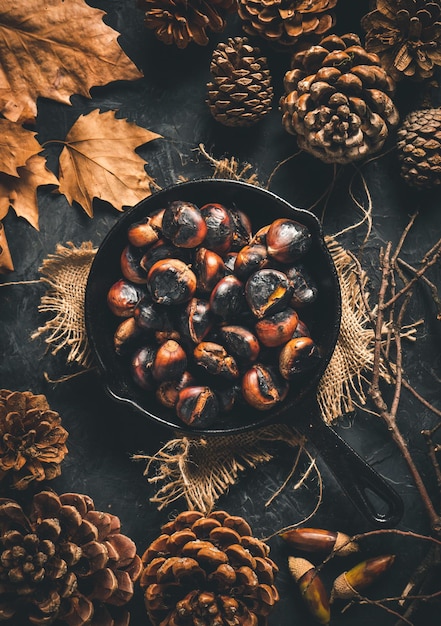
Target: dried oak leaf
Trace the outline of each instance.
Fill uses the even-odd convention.
[[[28,0],[15,0],[0,3],[0,113],[11,121],[34,123],[37,111],[36,101],[39,96],[70,104],[70,96],[77,93],[90,98],[89,89],[93,86],[101,86],[117,80],[134,80],[143,76],[117,43],[118,33],[102,21],[105,12],[88,6],[83,0],[35,0],[30,4]]]
[[[152,193],[152,189],[155,185],[153,178],[148,175],[144,168],[145,162],[134,150],[138,147],[162,136],[126,120],[116,118],[114,110],[101,113],[96,109],[89,114],[80,116],[70,130],[65,140],[65,145],[59,157],[59,192],[64,194],[71,205],[74,201],[81,205],[89,216],[93,217],[92,198],[98,198],[108,202],[121,212],[124,206],[132,206]]]

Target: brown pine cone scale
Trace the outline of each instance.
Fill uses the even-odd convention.
[[[401,175],[408,184],[417,188],[433,188],[441,186],[441,108],[431,108],[413,111],[407,116],[397,134],[397,143],[398,155],[401,165]]]

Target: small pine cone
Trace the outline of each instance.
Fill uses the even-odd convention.
[[[11,626],[45,626],[53,623],[70,626],[128,626],[129,615],[124,606],[133,596],[133,583],[140,575],[142,567],[134,542],[120,533],[120,520],[115,515],[95,511],[93,501],[88,496],[74,493],[58,495],[50,491],[42,491],[34,495],[29,511],[25,512],[15,500],[0,498],[0,621],[6,621]]]
[[[366,33],[365,44],[367,50],[378,55],[383,66],[390,75],[397,81],[404,78],[410,78],[416,80],[422,80],[433,76],[436,66],[441,66],[441,0],[384,0],[380,1],[376,0],[375,9],[364,16],[361,23]]]
[[[380,150],[387,138],[390,130],[398,124],[399,118],[398,112],[391,98],[395,84],[380,65],[377,55],[368,52],[361,46],[359,37],[353,33],[340,36],[330,35],[322,39],[320,43],[294,55],[291,64],[292,69],[286,73],[284,82],[286,95],[281,98],[282,122],[288,133],[296,134],[299,147],[325,162],[345,164],[360,159]]]
[[[12,392],[3,388],[0,392],[0,480],[9,477],[14,488],[21,490],[25,489],[33,481],[51,480],[61,474],[61,463],[67,453],[66,441],[68,436],[67,432],[61,425],[61,419],[58,413],[51,410],[44,395],[33,395],[30,391],[20,392]]]
[[[230,515],[223,511],[216,511],[206,516],[196,511],[185,511],[162,527],[162,534],[153,541],[142,557],[144,569],[140,579],[140,585],[145,591],[145,603],[150,620],[154,626],[202,626],[232,625],[265,626],[269,614],[279,598],[274,582],[277,566],[269,557],[269,548],[266,543],[254,537],[248,524],[243,518]]]
[[[223,30],[226,24],[225,20],[226,14],[237,11],[237,0],[138,0],[138,4],[145,12],[144,23],[147,28],[153,30],[157,38],[165,44],[174,44],[181,49],[186,48],[189,43],[193,42],[199,45],[206,45],[209,40],[207,32],[219,32]]]
[[[213,53],[210,68],[213,79],[207,86],[207,103],[213,117],[219,122],[230,127],[251,126],[261,119],[270,111],[273,97],[273,89],[266,58],[260,56],[259,48],[250,46],[246,38],[236,37],[228,39],[228,43],[220,43]]]
[[[239,15],[243,21],[243,30],[250,35],[259,36],[281,47],[292,46],[302,39],[320,38],[332,28],[335,23],[335,16],[331,10],[336,6],[338,0],[239,0]]]
[[[412,112],[407,116],[397,134],[397,140],[398,156],[401,163],[401,175],[409,185],[419,188],[433,188],[441,185],[441,108],[429,108]]]

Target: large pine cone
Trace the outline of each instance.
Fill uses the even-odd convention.
[[[337,0],[239,0],[239,14],[243,22],[243,28],[246,33],[259,36],[280,46],[292,46],[305,37],[321,37],[333,27],[335,19],[332,9],[337,5]]]
[[[194,42],[199,45],[206,45],[209,40],[207,31],[220,32],[226,27],[225,17],[227,13],[237,11],[237,0],[138,0],[138,4],[145,12],[144,22],[146,27],[154,31],[157,38],[165,44],[175,44],[178,48],[185,49],[190,42]]]
[[[401,161],[401,174],[407,183],[418,188],[433,188],[441,185],[441,108],[429,108],[412,112],[407,116],[397,134],[398,139],[397,144],[399,161]]]
[[[380,65],[377,55],[368,52],[361,46],[359,37],[353,33],[341,36],[329,35],[317,45],[293,55],[291,70],[286,73],[284,82],[286,93],[281,99],[282,120],[285,129],[292,134],[296,134],[299,147],[309,152],[324,162],[345,164],[364,157],[381,149],[389,134],[389,130],[398,124],[399,116],[391,97],[394,91],[394,82]]]
[[[178,515],[175,520],[164,525],[160,536],[154,540],[142,557],[144,568],[139,584],[145,589],[145,601],[148,614],[154,626],[242,626],[263,626],[269,613],[279,597],[273,580],[278,566],[268,557],[269,549],[267,544],[253,536],[249,525],[243,518],[230,515],[223,511],[216,511],[206,516],[196,511],[187,511]]]
[[[259,48],[250,46],[246,38],[236,37],[228,39],[228,43],[220,43],[214,51],[210,67],[213,79],[207,86],[207,103],[214,118],[219,122],[227,126],[250,126],[256,123],[270,111],[273,95],[273,89],[266,58],[260,56]]]
[[[377,0],[375,9],[362,18],[362,26],[366,32],[366,39],[365,44],[368,51],[373,52],[379,55],[382,65],[396,81],[406,77],[420,80],[428,78],[433,75],[435,67],[441,65],[441,0],[381,0]]]
[[[68,435],[67,431],[61,426],[61,419],[58,413],[51,410],[44,395],[33,395],[30,391],[20,392],[14,392],[3,389],[0,392],[0,480],[6,477],[11,477],[13,487],[21,490],[26,488],[33,481],[51,480],[61,474],[61,469],[60,465],[67,452],[66,442]]]
[[[68,493],[58,496],[49,490],[35,494],[28,516],[15,500],[0,499],[0,621],[6,621],[11,626],[45,626],[54,622],[71,626],[126,626],[129,622],[129,614],[123,607],[133,597],[133,583],[141,574],[141,561],[132,540],[120,533],[120,521],[115,515],[95,511],[93,502],[90,497],[74,493]]]

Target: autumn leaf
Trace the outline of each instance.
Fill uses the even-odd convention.
[[[154,181],[144,170],[145,161],[134,152],[135,148],[162,136],[140,127],[124,119],[116,119],[114,110],[102,113],[96,108],[89,114],[80,116],[67,135],[59,160],[59,192],[64,194],[71,205],[75,201],[80,204],[89,216],[93,217],[92,198],[98,198],[110,203],[118,210],[122,211],[124,206],[131,206],[151,194]]]
[[[142,74],[125,54],[117,42],[118,33],[103,22],[102,18],[105,12],[89,6],[82,0],[25,0],[0,1],[0,112],[9,120],[22,123],[35,121],[37,110],[36,101],[39,96],[70,104],[70,96],[77,93],[90,98],[89,89],[93,86],[101,86],[117,80],[132,80],[140,78]]]
[[[42,151],[42,147],[35,138],[36,133],[25,129],[20,125],[5,119],[0,119],[0,172],[8,174],[12,176],[19,176],[17,168],[24,165],[30,157]]]
[[[11,257],[7,240],[3,224],[0,221],[0,274],[4,274],[10,272],[14,270],[13,262]]]
[[[58,185],[58,181],[54,174],[46,168],[46,161],[44,157],[35,155],[28,159],[24,166],[18,168],[19,177],[13,176],[6,174],[0,173],[0,220],[6,216],[10,207],[14,209],[17,216],[24,218],[35,228],[39,229],[38,218],[37,188],[42,185]]]

